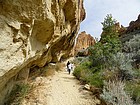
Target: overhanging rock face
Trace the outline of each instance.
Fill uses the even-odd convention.
[[[83,0],[0,0],[0,57],[0,63],[1,61],[0,68],[0,105],[4,103],[4,99],[10,92],[13,86],[17,81],[22,80],[27,80],[29,72],[29,68],[33,65],[40,66],[38,67],[43,67],[46,63],[59,61],[62,57],[67,55],[70,51],[74,44],[75,37],[78,32],[80,23],[85,17],[85,12],[83,6]]]

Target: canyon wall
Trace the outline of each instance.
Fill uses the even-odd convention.
[[[9,95],[11,91],[13,86],[17,83],[25,82],[28,77],[31,67],[37,66],[42,67],[46,64],[50,62],[55,62],[59,61],[62,57],[66,57],[69,53],[74,44],[75,37],[78,32],[80,23],[85,17],[85,11],[83,7],[83,0],[0,0],[0,57],[0,63],[1,61],[0,68],[0,105],[4,104],[4,99]]]

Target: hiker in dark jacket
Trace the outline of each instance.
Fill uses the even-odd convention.
[[[70,63],[68,60],[67,65],[67,72],[69,68],[68,66]]]

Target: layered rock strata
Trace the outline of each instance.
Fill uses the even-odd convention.
[[[83,8],[83,0],[13,0],[0,0],[0,57],[0,63],[1,61],[0,68],[0,105],[4,105],[4,99],[8,96],[11,91],[14,84],[20,82],[24,82],[28,77],[31,67],[37,66],[42,67],[46,64],[50,62],[57,62],[63,57],[67,56],[74,44],[74,40],[79,29],[79,25],[81,21],[85,18],[85,12]]]

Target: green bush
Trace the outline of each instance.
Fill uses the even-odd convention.
[[[135,103],[140,104],[140,80],[139,83],[133,82],[127,82],[126,85],[126,89],[125,87],[126,92],[128,92],[131,96]]]
[[[134,69],[134,74],[133,74],[135,78],[140,79],[140,68],[138,69]]]
[[[76,66],[74,72],[73,73],[74,77],[75,75],[77,79],[83,78],[84,78],[84,74],[87,75],[85,74],[89,72],[89,70],[88,70],[91,64],[88,60],[87,62],[85,61]],[[82,77],[81,78],[81,76],[82,76]],[[84,80],[85,79],[83,79],[83,80]]]
[[[103,86],[103,79],[101,75],[101,72],[99,71],[95,73],[90,77],[90,84],[96,86],[94,87],[102,88]]]
[[[76,66],[74,70],[73,75],[78,79],[80,79],[81,76],[81,72],[83,68],[80,66]]]
[[[90,81],[91,75],[92,77],[92,72],[88,69],[83,69],[80,73],[81,75],[80,80],[81,80],[86,83],[89,83]]]
[[[103,82],[100,71],[95,71],[95,69],[93,68],[91,68],[91,64],[92,64],[89,60],[88,62],[84,62],[77,66],[76,67],[73,73],[75,75],[73,76],[77,76],[75,77],[85,83],[89,83],[90,85],[94,85],[96,87],[101,88],[103,86]]]

